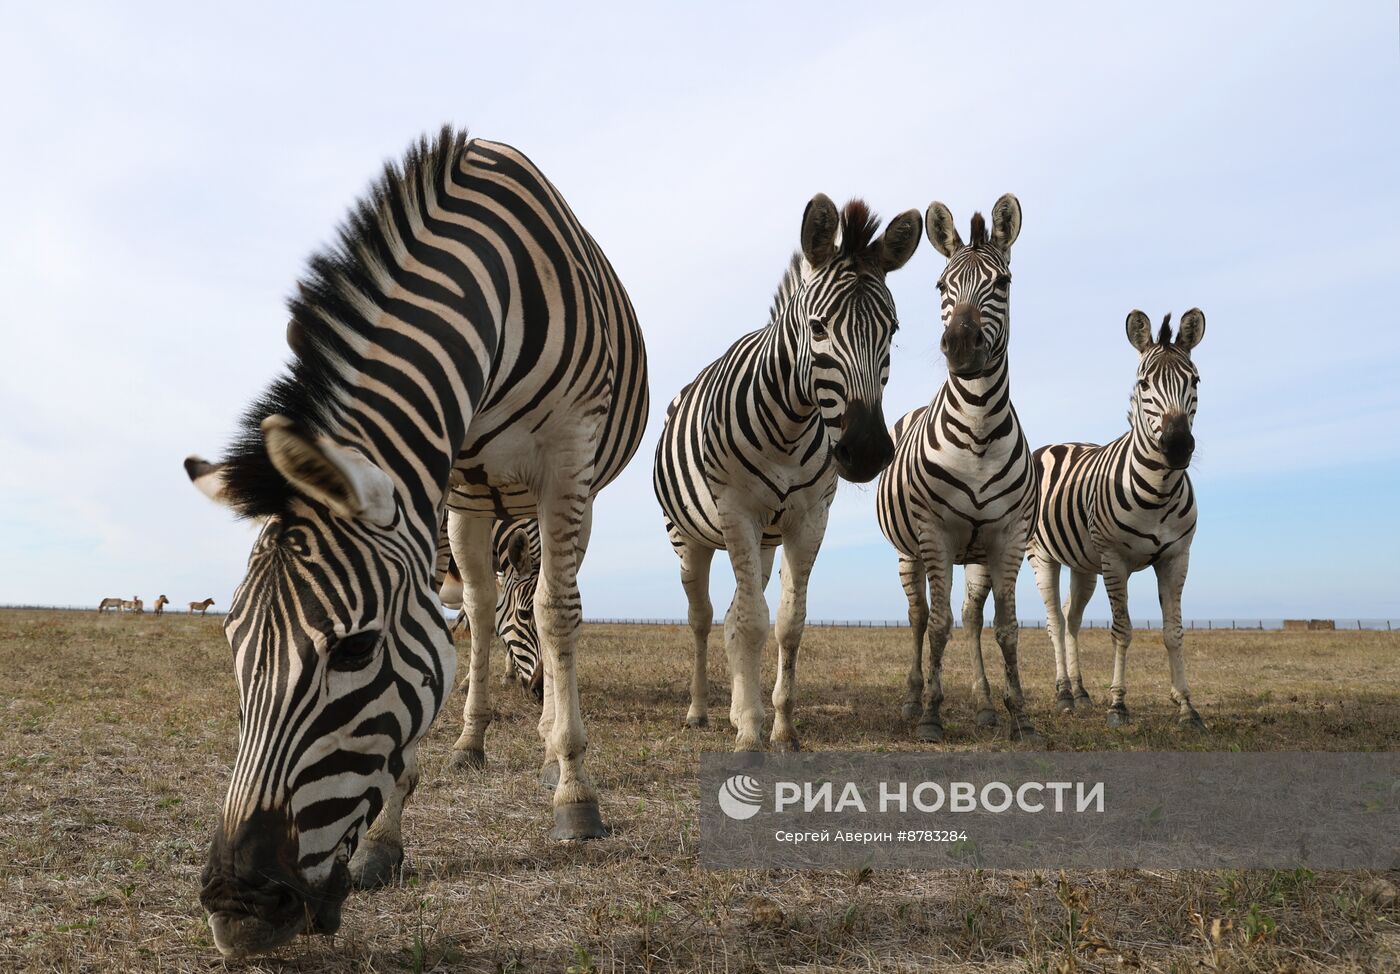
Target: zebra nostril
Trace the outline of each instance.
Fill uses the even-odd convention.
[[[833,449],[833,455],[837,462],[844,467],[849,466],[851,458],[849,448],[843,443],[838,443]]]

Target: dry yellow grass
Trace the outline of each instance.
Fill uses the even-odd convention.
[[[536,785],[535,713],[521,692],[501,692],[485,773],[452,772],[444,758],[459,729],[460,690],[424,744],[424,778],[406,817],[409,863],[399,886],[351,897],[339,937],[301,939],[275,956],[240,967],[248,971],[818,971],[989,968],[1000,970],[1367,970],[1396,965],[1400,932],[1395,909],[1366,888],[1373,875],[1307,873],[885,873],[707,872],[697,868],[697,752],[730,746],[721,638],[715,636],[711,731],[682,732],[689,635],[679,628],[589,626],[582,639],[582,682],[591,736],[589,759],[614,837],[578,848],[552,844],[548,798]],[[0,971],[221,970],[197,900],[198,874],[236,740],[236,701],[219,619],[5,611],[0,623]],[[1396,665],[1400,633],[1188,633],[1188,665],[1196,704],[1213,730],[1206,738],[1182,733],[1174,724],[1159,633],[1137,635],[1128,692],[1137,723],[1126,733],[1110,732],[1101,719],[1055,716],[1048,640],[1040,631],[1022,637],[1022,671],[1033,718],[1053,749],[1391,749],[1400,725]],[[898,717],[908,631],[811,629],[805,641],[799,681],[800,732],[807,749],[920,749]],[[974,734],[965,652],[949,649],[946,716],[952,749],[1003,749],[1010,743]],[[1086,636],[1086,672],[1101,696],[1112,668],[1106,632]]]

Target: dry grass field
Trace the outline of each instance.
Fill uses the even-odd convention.
[[[601,789],[612,838],[576,848],[553,844],[548,796],[535,784],[539,754],[531,705],[519,691],[501,692],[485,772],[451,772],[444,759],[460,727],[460,689],[423,746],[424,777],[405,820],[409,857],[399,886],[351,896],[338,937],[303,937],[275,956],[239,966],[244,971],[923,971],[937,969],[1132,971],[1385,970],[1400,966],[1400,929],[1390,875],[1257,872],[903,873],[709,872],[697,867],[696,754],[730,746],[721,638],[715,635],[711,730],[682,732],[689,635],[679,628],[588,626],[582,640],[582,682],[591,737],[589,765]],[[4,611],[0,627],[0,971],[221,970],[197,897],[198,875],[235,744],[236,704],[227,649],[217,618],[102,616],[95,613]],[[1136,722],[1127,732],[1110,732],[1101,719],[1054,716],[1050,651],[1043,631],[1022,636],[1023,677],[1036,723],[1052,749],[1389,749],[1400,731],[1400,633],[1188,633],[1188,664],[1196,705],[1213,730],[1205,737],[1176,730],[1159,632],[1137,634],[1128,688]],[[800,731],[807,749],[919,749],[898,715],[907,630],[812,629],[807,632],[799,681]],[[957,645],[949,651],[948,748],[990,750],[1012,747],[1005,739],[978,736],[972,723],[966,654]],[[1112,668],[1106,632],[1087,635],[1086,670],[1102,694]]]

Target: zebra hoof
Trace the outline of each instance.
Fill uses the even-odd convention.
[[[923,709],[921,705],[917,703],[905,703],[902,708],[902,716],[905,721],[916,722],[922,717]]]
[[[402,845],[367,839],[361,842],[349,865],[350,878],[354,887],[363,890],[377,889],[390,883],[403,862],[404,855]]]
[[[540,768],[539,779],[540,785],[551,792],[557,788],[560,777],[560,773],[557,761],[549,761]]]
[[[975,722],[978,727],[985,728],[996,728],[999,724],[999,718],[997,712],[990,708],[984,707],[978,711],[975,717]]]
[[[1075,709],[1075,701],[1073,696],[1067,691],[1062,691],[1057,694],[1056,701],[1058,710],[1062,713],[1073,713]]]
[[[449,767],[458,770],[481,770],[488,766],[484,750],[465,748],[453,750],[449,759]]]
[[[1131,722],[1131,717],[1126,707],[1119,706],[1109,710],[1107,714],[1107,723],[1109,727],[1116,728],[1127,727]]]
[[[1089,694],[1081,689],[1075,695],[1074,700],[1076,707],[1080,708],[1089,709],[1093,708],[1093,701]]]
[[[707,715],[700,715],[698,716],[687,716],[684,721],[684,727],[690,729],[703,729],[709,727],[709,719]]]
[[[922,722],[917,725],[915,733],[918,740],[931,743],[939,743],[943,741],[945,736],[943,725],[938,722]]]
[[[1203,733],[1208,732],[1208,727],[1198,713],[1193,709],[1187,714],[1183,715],[1178,718],[1178,722],[1179,726],[1186,730]]]
[[[777,739],[771,740],[771,748],[774,752],[783,753],[798,753],[801,749],[798,741],[795,737],[789,740]]]
[[[556,806],[554,810],[555,822],[551,835],[554,840],[563,842],[574,841],[583,841],[606,837],[608,832],[601,818],[598,803],[591,801]]]

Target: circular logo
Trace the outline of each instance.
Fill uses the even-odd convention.
[[[737,774],[727,779],[720,787],[718,793],[718,802],[723,812],[732,819],[743,820],[751,818],[760,811],[762,799],[762,788],[757,780],[747,775]]]

